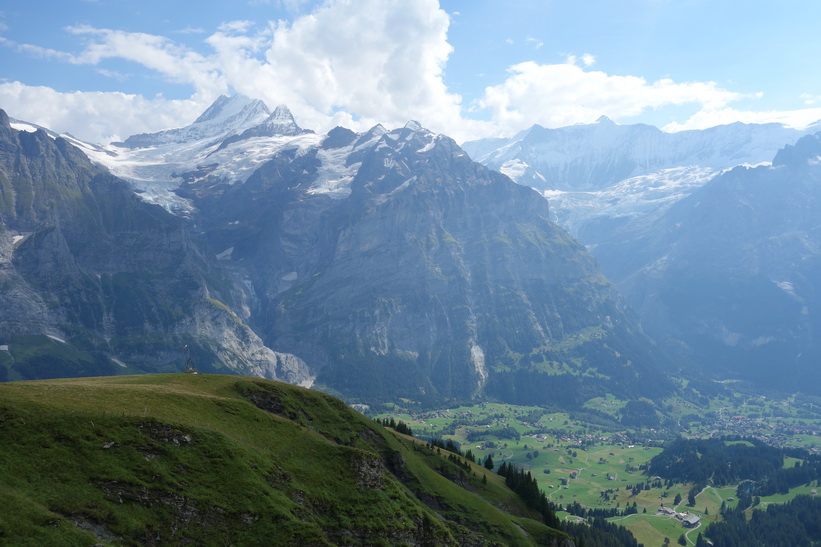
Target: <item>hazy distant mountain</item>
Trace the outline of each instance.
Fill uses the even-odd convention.
[[[647,329],[665,342],[678,345],[698,367],[735,378],[753,379],[764,386],[821,393],[821,370],[817,366],[821,356],[821,164],[821,132],[804,138],[776,153],[771,166],[739,167],[718,176],[673,206],[664,215],[635,238],[598,247],[596,253],[606,271],[633,302]]]
[[[678,167],[695,165],[715,169],[724,169],[745,163],[754,164],[769,160],[776,151],[786,143],[795,142],[804,132],[788,128],[779,124],[747,124],[737,123],[705,129],[668,133],[645,124],[621,125],[603,116],[596,123],[549,129],[536,125],[510,139],[490,139],[465,143],[463,147],[476,161],[505,173],[518,182],[543,190],[601,190],[629,178]]]
[[[754,165],[770,161],[778,149],[797,140],[808,132],[790,129],[778,124],[757,125],[737,123],[707,129],[667,133],[648,125],[619,125],[602,116],[596,123],[549,129],[536,125],[510,139],[488,139],[466,143],[462,146],[476,161],[506,174],[519,183],[536,188],[550,200],[555,221],[588,246],[595,246],[610,239],[629,237],[619,234],[622,229],[632,230],[656,219],[669,205],[686,196],[723,170],[743,164]]]

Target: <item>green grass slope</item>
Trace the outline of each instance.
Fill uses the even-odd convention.
[[[319,545],[338,544],[399,545],[570,545],[566,535],[544,526],[503,483],[501,478],[474,464],[467,471],[416,440],[390,432],[326,394],[275,382],[232,376],[170,374],[17,382],[0,386],[0,545],[149,545],[189,543],[203,545]]]

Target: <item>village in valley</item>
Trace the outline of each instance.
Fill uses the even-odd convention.
[[[812,453],[821,452],[821,408],[814,400],[797,396],[779,399],[730,392],[726,396],[691,400],[678,397],[667,400],[657,406],[658,423],[650,427],[626,427],[619,421],[626,401],[619,401],[609,396],[593,399],[575,412],[554,411],[546,408],[489,403],[445,409],[418,410],[410,400],[377,408],[361,408],[368,414],[394,418],[407,424],[416,438],[450,440],[480,463],[491,457],[497,468],[503,461],[529,471],[549,500],[559,508],[559,517],[569,521],[579,520],[591,511],[599,511],[611,521],[627,527],[641,544],[656,545],[677,541],[683,545],[695,545],[698,534],[720,519],[721,511],[738,503],[736,485],[724,486],[702,485],[694,492],[695,485],[649,476],[646,470],[651,459],[661,453],[665,444],[676,438],[735,438],[756,439],[775,447],[806,449]],[[817,495],[818,485],[806,485],[790,490],[789,494],[761,497],[760,506],[787,501],[799,494]],[[784,465],[794,465],[796,460],[788,458]]]

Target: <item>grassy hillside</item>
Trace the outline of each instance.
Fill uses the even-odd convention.
[[[0,384],[0,500],[0,543],[19,545],[145,545],[191,543],[207,545],[296,544],[417,544],[504,545],[563,544],[567,536],[544,526],[495,475],[474,464],[467,472],[414,439],[390,432],[328,395],[275,382],[232,376],[172,374],[37,381]]]

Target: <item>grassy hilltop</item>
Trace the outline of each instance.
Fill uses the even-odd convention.
[[[472,463],[468,471],[416,440],[387,430],[328,395],[276,382],[232,376],[172,374],[0,383],[0,543],[19,545],[142,545],[191,543],[208,545],[295,544],[309,545],[356,544],[566,545],[567,536],[542,524],[504,484],[502,478]]]

